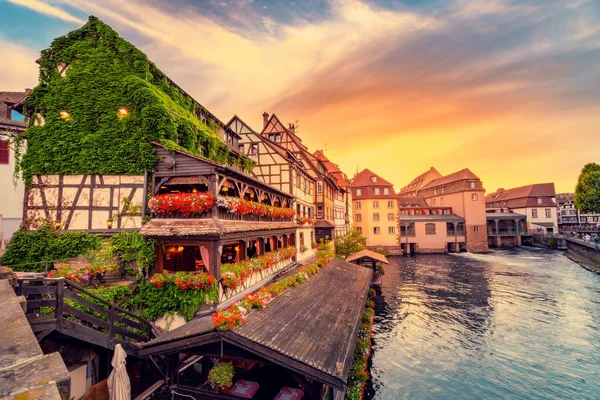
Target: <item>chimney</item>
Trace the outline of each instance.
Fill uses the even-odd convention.
[[[263,115],[263,129],[266,128],[266,127],[268,123],[269,118],[269,114],[266,112],[265,112],[261,115]]]
[[[289,128],[288,128],[291,132],[295,134],[295,125],[290,123],[289,124]]]

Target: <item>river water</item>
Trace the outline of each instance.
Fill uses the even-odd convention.
[[[584,269],[557,252],[531,248],[492,251],[488,254],[422,255],[410,257],[391,257],[376,304],[375,338],[370,381],[366,390],[366,399],[600,399],[600,276]]]

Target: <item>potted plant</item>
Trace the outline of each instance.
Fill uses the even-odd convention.
[[[228,362],[218,362],[209,372],[208,378],[210,385],[214,388],[218,388],[221,392],[228,393],[230,389],[233,384],[234,370],[232,363]]]

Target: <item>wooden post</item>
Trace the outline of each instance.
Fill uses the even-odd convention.
[[[56,292],[56,306],[55,310],[56,326],[58,331],[61,331],[63,327],[63,316],[64,294],[64,278],[57,281]]]
[[[113,333],[115,314],[115,310],[113,306],[109,306],[108,324],[109,346],[110,348],[113,342],[113,338],[114,332]]]

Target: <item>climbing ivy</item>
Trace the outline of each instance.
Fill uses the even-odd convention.
[[[83,27],[54,40],[50,47],[42,52],[39,62],[40,67],[39,84],[29,95],[24,104],[25,112],[32,117],[25,133],[14,139],[14,145],[18,148],[15,173],[20,174],[28,184],[32,175],[61,174],[111,174],[140,175],[151,169],[157,160],[151,141],[158,141],[219,162],[240,166],[247,171],[252,169],[252,161],[233,153],[217,134],[219,128],[212,119],[206,124],[198,119],[196,112],[199,105],[176,86],[137,48],[123,39],[111,28],[92,15]],[[39,114],[44,119],[44,125],[35,124]],[[58,70],[68,65],[65,77]],[[118,113],[123,108],[127,113]],[[24,145],[27,140],[27,151]]]

